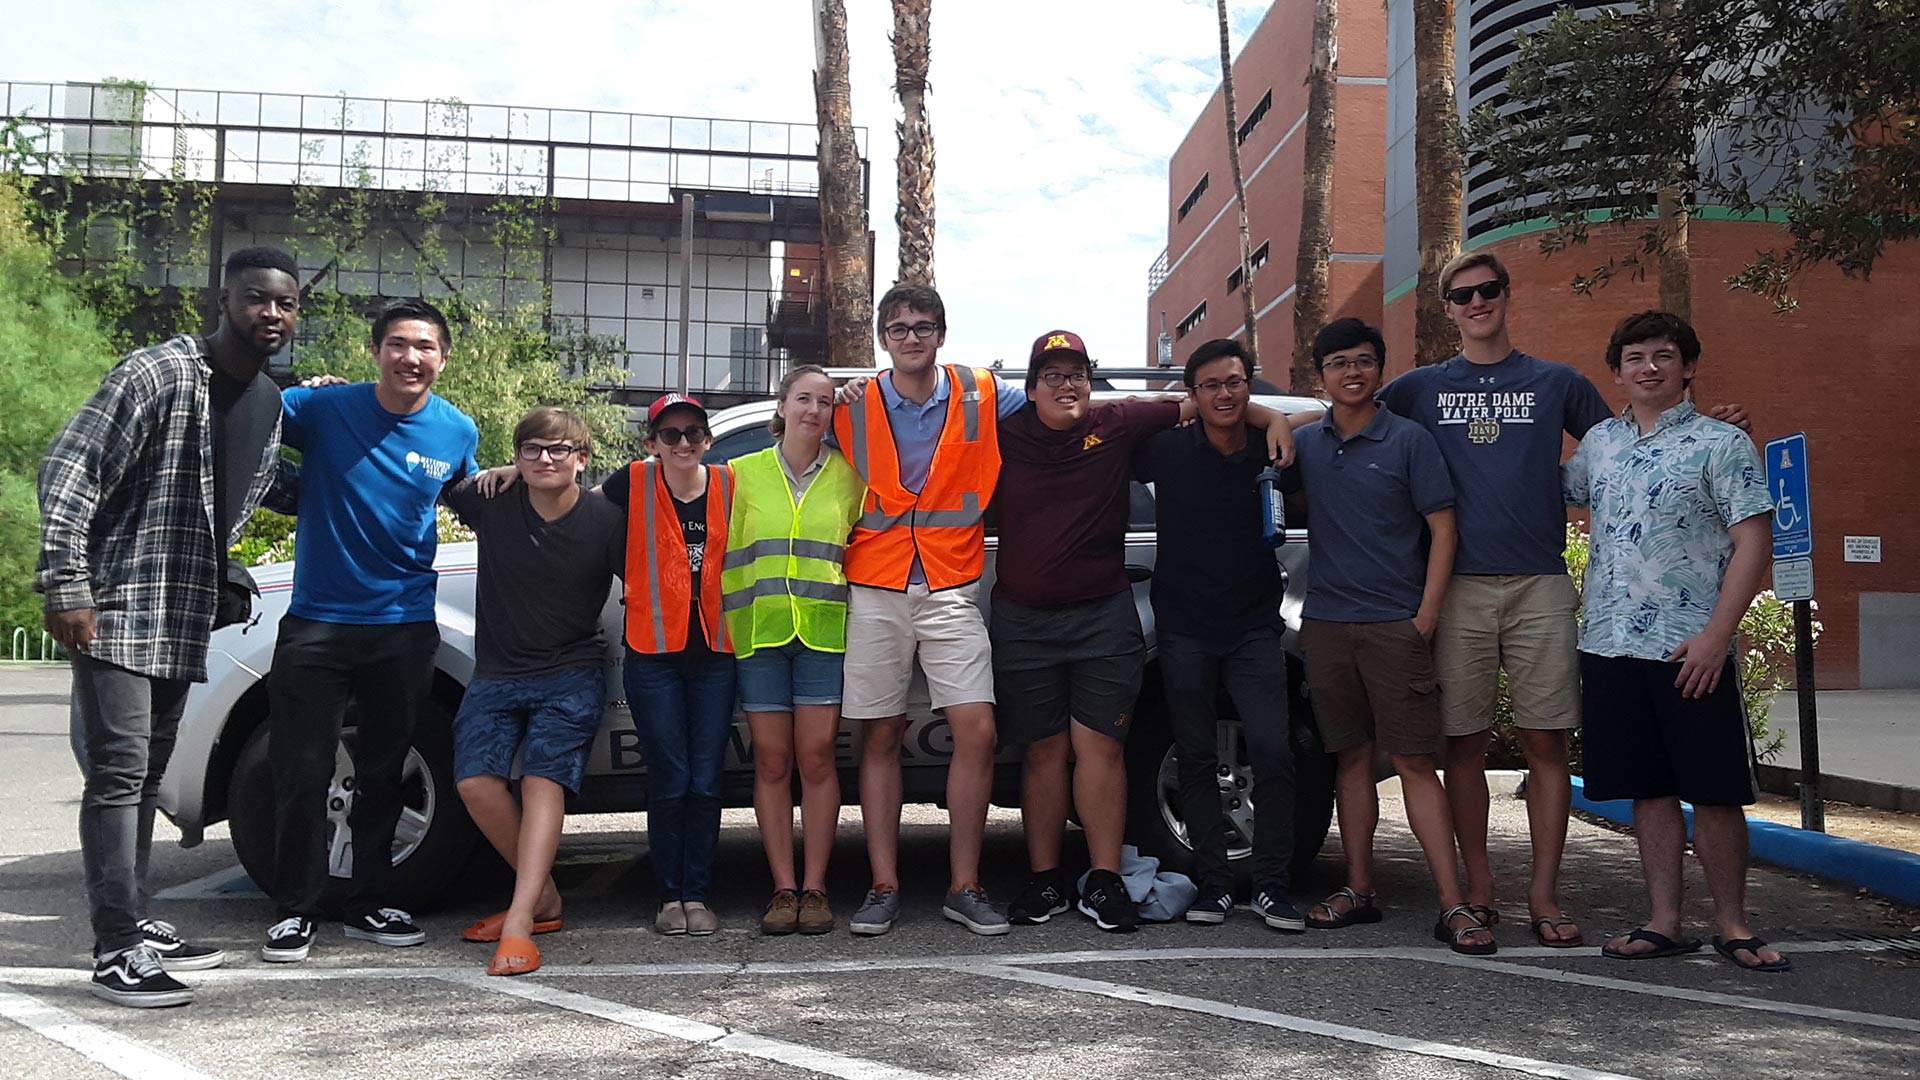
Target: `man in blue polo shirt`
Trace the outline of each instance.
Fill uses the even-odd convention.
[[[1381,919],[1372,884],[1372,838],[1379,814],[1373,764],[1376,744],[1389,755],[1401,780],[1408,822],[1423,850],[1442,908],[1433,935],[1459,952],[1484,955],[1495,950],[1492,934],[1462,899],[1449,803],[1435,768],[1442,743],[1441,709],[1430,645],[1455,561],[1454,488],[1433,439],[1420,425],[1385,410],[1373,399],[1381,381],[1385,343],[1377,330],[1357,319],[1341,319],[1319,330],[1311,353],[1332,406],[1324,419],[1299,431],[1298,459],[1310,507],[1309,530],[1313,567],[1303,611],[1301,642],[1323,742],[1337,757],[1336,792],[1342,846],[1348,861],[1347,884],[1309,911],[1306,925],[1326,930]]]
[[[406,912],[385,905],[391,851],[401,807],[402,770],[415,723],[430,693],[439,638],[435,617],[437,533],[435,507],[444,489],[476,469],[477,429],[473,421],[429,389],[446,364],[451,333],[444,315],[427,301],[413,300],[390,305],[373,324],[371,349],[379,370],[378,382],[291,389],[284,394],[283,444],[302,452],[297,531],[299,545],[291,603],[282,620],[270,676],[270,761],[276,788],[276,870],[269,888],[282,916],[269,931],[261,956],[268,962],[296,962],[308,956],[329,875],[326,817],[336,751],[350,698],[358,707],[350,810],[354,881],[345,905],[345,935],[391,946],[418,945],[425,937]]]

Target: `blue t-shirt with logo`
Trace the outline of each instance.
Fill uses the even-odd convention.
[[[392,414],[379,403],[372,382],[342,386],[288,389],[283,396],[283,444],[301,452],[295,575],[289,613],[315,621],[359,625],[394,624],[432,620],[435,616],[436,503],[444,486],[476,471],[477,427],[469,417],[435,394],[414,414]]]
[[[1458,355],[1442,364],[1414,369],[1390,381],[1378,398],[1391,411],[1419,422],[1433,435],[1454,482],[1459,546],[1454,572],[1469,575],[1564,574],[1566,510],[1561,496],[1559,467],[1564,447],[1563,432],[1579,438],[1614,412],[1591,381],[1569,365],[1544,361],[1516,350],[1495,365],[1476,364]]]

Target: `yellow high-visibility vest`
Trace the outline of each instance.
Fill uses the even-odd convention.
[[[777,647],[798,639],[809,648],[823,652],[845,652],[848,586],[844,563],[848,538],[862,511],[867,485],[839,452],[833,450],[797,503],[778,457],[778,446],[732,461],[735,487],[721,578],[722,606],[735,654],[743,659],[759,648]]]

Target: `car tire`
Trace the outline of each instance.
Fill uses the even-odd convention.
[[[452,711],[443,703],[431,700],[415,731],[407,761],[403,815],[394,850],[394,869],[385,903],[414,912],[429,911],[442,902],[447,885],[456,880],[471,857],[478,835],[454,784],[452,762]],[[237,858],[250,877],[265,891],[274,867],[275,786],[268,759],[270,717],[253,732],[236,761],[228,801],[231,834]],[[328,843],[332,852],[337,829],[344,827],[350,802],[335,802],[345,778],[350,791],[352,726],[346,728],[336,755],[338,766],[328,797]],[[353,853],[349,847],[332,859],[332,873],[322,902],[329,913],[338,913],[348,894]]]
[[[1151,686],[1138,707],[1138,724],[1127,746],[1128,778],[1129,838],[1143,854],[1159,858],[1164,868],[1185,873],[1192,869],[1192,852],[1166,780],[1174,775],[1177,756],[1159,688]],[[1291,740],[1296,764],[1295,801],[1295,845],[1289,871],[1292,882],[1305,881],[1330,831],[1334,808],[1334,762],[1322,745],[1296,662],[1289,662]],[[1250,844],[1243,843],[1229,847],[1229,860],[1235,874],[1236,888],[1245,893],[1251,885]],[[1244,762],[1229,762],[1239,779],[1251,776]],[[1231,716],[1229,704],[1223,701],[1222,717]]]

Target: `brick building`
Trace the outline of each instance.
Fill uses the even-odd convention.
[[[1826,267],[1806,274],[1796,287],[1799,310],[1777,316],[1767,302],[1720,285],[1755,251],[1776,242],[1778,226],[1703,214],[1691,227],[1695,322],[1705,348],[1697,390],[1704,403],[1739,402],[1753,415],[1756,440],[1804,430],[1809,438],[1815,524],[1815,587],[1824,629],[1816,659],[1823,688],[1920,686],[1920,482],[1912,479],[1920,454],[1920,426],[1895,415],[1920,355],[1920,244],[1890,249],[1870,281],[1851,280]],[[1405,371],[1412,354],[1418,234],[1414,216],[1411,0],[1391,0],[1386,10],[1342,7],[1331,316],[1354,315],[1380,323],[1387,338],[1390,375]],[[1570,292],[1573,274],[1635,247],[1631,234],[1596,230],[1590,245],[1549,259],[1538,250],[1539,227],[1493,227],[1500,194],[1488,175],[1469,167],[1465,197],[1465,247],[1496,251],[1514,274],[1511,331],[1519,348],[1580,367],[1618,405],[1625,399],[1604,365],[1604,343],[1619,317],[1657,304],[1653,281],[1617,280],[1590,299]],[[1286,116],[1270,135],[1256,128],[1242,149],[1246,169],[1265,163],[1248,188],[1254,245],[1270,242],[1271,264],[1254,275],[1263,308],[1258,327],[1268,357],[1282,356],[1292,334],[1290,294],[1303,165],[1299,144],[1311,11],[1308,0],[1280,0],[1248,42],[1235,66],[1239,98],[1251,104],[1272,85],[1274,114]],[[1225,279],[1237,263],[1237,240],[1217,94],[1169,164],[1169,250],[1150,281],[1147,338],[1155,343],[1165,314],[1175,363],[1200,340],[1239,333],[1241,306]],[[1514,32],[1537,25],[1555,6],[1550,0],[1470,0],[1457,6],[1456,81],[1462,111],[1501,101]],[[1879,563],[1845,561],[1846,537],[1878,537]],[[1210,179],[1193,209],[1178,211],[1204,175]],[[1202,303],[1206,312],[1188,328],[1188,342],[1177,331]]]

